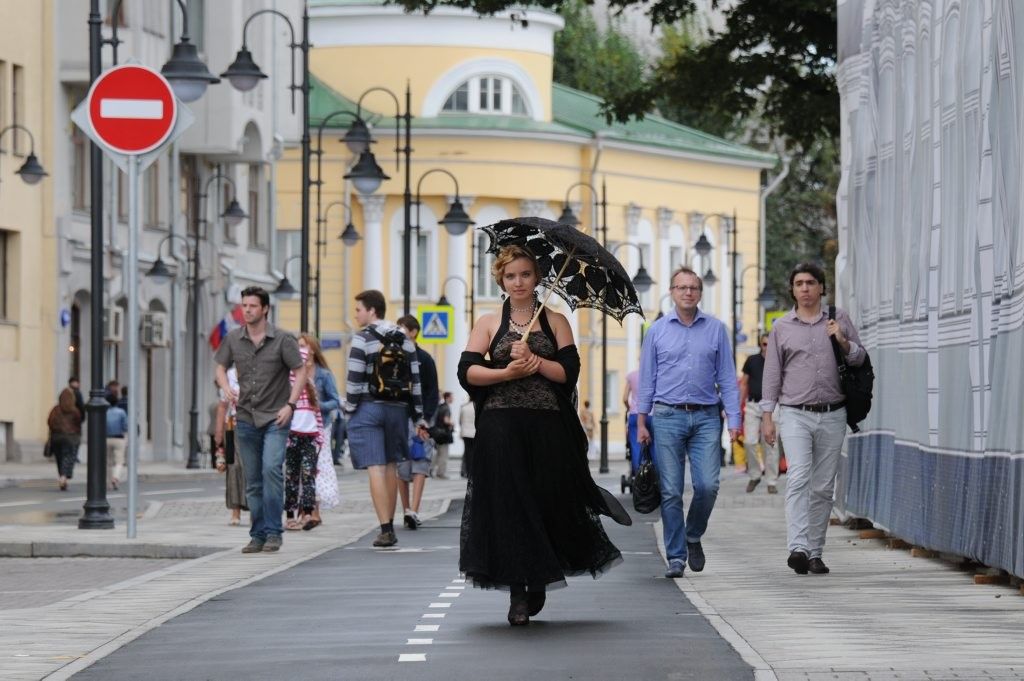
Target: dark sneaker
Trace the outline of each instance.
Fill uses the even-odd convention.
[[[240,551],[243,553],[258,553],[262,552],[264,548],[265,542],[254,538]]]
[[[679,559],[671,559],[669,562],[668,568],[665,573],[665,578],[680,578],[684,576],[685,565],[683,560]]]
[[[787,561],[787,565],[798,574],[803,575],[807,574],[809,570],[809,560],[807,554],[801,551],[792,551]]]
[[[373,547],[389,547],[397,544],[397,538],[394,532],[380,532],[373,542]]]
[[[405,513],[404,518],[404,524],[407,529],[412,530],[418,530],[418,524],[414,516]]]
[[[760,483],[760,479],[750,479],[746,487],[746,493],[752,493]]]
[[[263,547],[263,552],[275,552],[279,551],[282,545],[282,539],[280,535],[269,535]]]
[[[705,556],[700,542],[691,543],[687,542],[687,558],[688,566],[695,572],[700,572],[704,570],[705,564]]]
[[[806,570],[812,574],[827,574],[831,571],[823,562],[820,557],[810,558]]]
[[[774,485],[768,485],[767,488],[767,493],[771,495],[777,494],[778,490],[776,486]]]

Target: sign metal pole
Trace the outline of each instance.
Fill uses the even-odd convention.
[[[133,155],[126,158],[128,169],[128,242],[127,283],[126,290],[128,301],[127,307],[126,340],[129,349],[128,368],[128,383],[129,389],[127,403],[128,418],[127,447],[128,481],[127,516],[127,538],[132,539],[136,538],[136,518],[138,502],[138,407],[139,401],[138,304],[138,262],[139,216],[138,204],[139,192],[139,157]]]

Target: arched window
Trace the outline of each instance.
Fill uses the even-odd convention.
[[[441,112],[452,113],[460,112],[528,116],[529,114],[525,98],[519,86],[509,78],[497,75],[482,75],[473,77],[463,82],[447,96]]]

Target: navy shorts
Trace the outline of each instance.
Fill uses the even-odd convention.
[[[409,441],[409,415],[408,406],[403,403],[394,403],[366,401],[360,403],[356,410],[348,420],[347,427],[350,455],[355,469],[365,469],[370,466],[392,464],[396,464],[408,457]]]

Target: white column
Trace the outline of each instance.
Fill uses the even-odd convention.
[[[382,195],[357,195],[363,212],[364,249],[363,286],[364,290],[375,289],[384,292],[384,272],[386,268],[383,245],[384,231],[382,220],[386,196]]]
[[[626,366],[622,374],[624,380],[625,374],[639,366],[639,349],[640,327],[641,322],[631,315],[625,322],[626,334]],[[637,243],[638,227],[642,212],[642,208],[630,201],[625,210],[627,241],[631,243]],[[632,276],[637,270],[640,257],[636,248],[626,248],[619,251],[618,256],[621,263],[624,259],[627,263],[626,267],[627,275]],[[652,243],[652,259],[654,256],[656,246]],[[654,270],[654,263],[644,263],[650,267]],[[612,400],[618,400],[617,396],[612,395]],[[657,300],[657,296],[651,293],[651,297]]]

